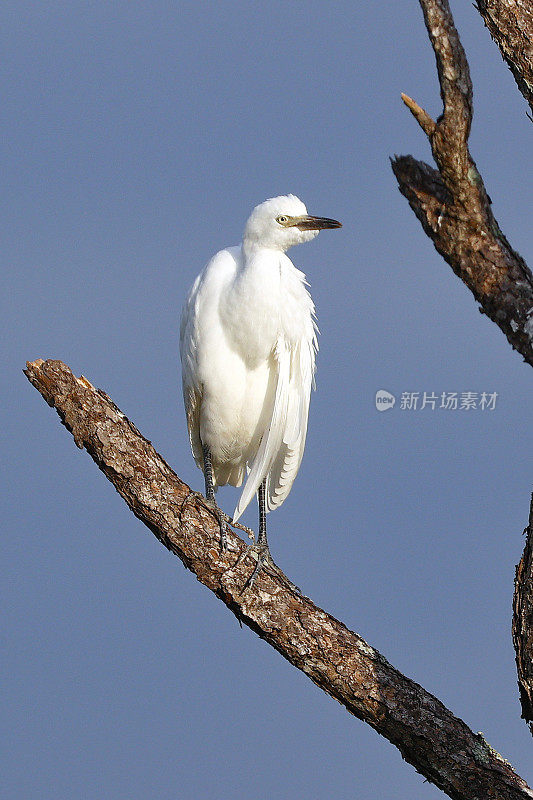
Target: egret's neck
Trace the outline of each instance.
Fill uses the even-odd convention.
[[[254,240],[245,238],[242,243],[241,247],[243,267],[245,268],[254,261],[259,258],[270,255],[273,261],[278,256],[286,251],[280,247],[266,247]]]

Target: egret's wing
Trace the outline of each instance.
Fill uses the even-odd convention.
[[[233,517],[237,521],[257,491],[262,481],[266,478],[266,508],[270,510],[280,505],[289,493],[302,459],[307,427],[309,400],[314,370],[315,338],[291,348],[283,339],[278,340],[274,353],[274,362],[277,370],[276,393],[269,425],[262,438],[260,446],[251,468]]]
[[[199,468],[203,470],[203,455],[200,437],[200,415],[204,390],[200,369],[202,357],[205,370],[206,351],[209,352],[209,336],[206,341],[206,333],[210,333],[213,326],[213,318],[216,318],[221,285],[235,273],[239,248],[228,248],[217,252],[195,280],[183,307],[180,326],[180,354],[182,365],[182,380],[184,401],[189,435],[193,454]]]
[[[183,307],[180,326],[180,354],[182,366],[182,384],[187,423],[192,452],[197,464],[201,467],[203,458],[200,436],[200,411],[202,396],[202,388],[198,380],[197,356],[198,352],[195,331],[195,318],[197,307],[197,300],[198,288],[202,277],[200,274],[195,281]]]

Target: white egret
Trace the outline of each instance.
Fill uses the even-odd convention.
[[[280,505],[289,493],[302,459],[306,436],[310,395],[313,380],[317,342],[314,306],[306,285],[305,275],[292,264],[285,251],[292,246],[312,240],[321,229],[342,227],[336,220],[308,215],[305,205],[295,196],[291,194],[269,199],[257,206],[247,221],[241,245],[222,250],[214,256],[194,282],[183,309],[180,332],[183,390],[189,435],[195,461],[204,474],[206,499],[215,506],[215,489],[227,483],[239,487],[249,472],[233,517],[236,523],[257,492],[259,507],[259,527],[257,543],[257,564],[248,584],[252,583],[264,564],[271,559],[266,532],[266,513]],[[224,547],[224,527],[221,521],[221,542]]]

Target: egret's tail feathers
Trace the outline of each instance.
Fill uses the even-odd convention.
[[[234,513],[234,521],[238,520],[256,493],[261,483],[265,480],[266,511],[279,507],[289,494],[302,460],[306,437],[310,391],[312,384],[314,360],[314,345],[312,341],[307,348],[298,348],[296,352],[291,352],[286,343],[278,342],[275,353],[278,369],[278,376],[274,406],[271,420],[252,465],[242,493]]]
[[[267,511],[273,510],[281,505],[289,494],[301,463],[305,440],[302,442],[300,438],[292,447],[283,446],[280,451],[267,477],[265,490],[266,508]]]
[[[266,509],[269,511],[280,506],[289,494],[299,469],[303,456],[306,438],[309,403],[313,371],[312,348],[306,349],[300,348],[293,358],[290,390],[288,400],[287,423],[283,438],[283,442],[269,471],[266,482]]]
[[[290,395],[290,354],[286,341],[278,340],[274,353],[278,368],[277,384],[272,414],[269,425],[263,436],[257,453],[252,463],[246,483],[234,513],[234,521],[238,520],[258,490],[259,486],[268,474],[273,463],[282,445],[287,422],[288,399]]]

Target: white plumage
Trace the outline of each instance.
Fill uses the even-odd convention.
[[[233,518],[238,519],[263,483],[266,511],[279,507],[288,495],[301,463],[306,437],[309,404],[317,346],[314,306],[303,273],[296,269],[285,253],[290,246],[312,240],[321,228],[341,226],[334,220],[309,216],[303,203],[294,194],[270,199],[255,208],[246,224],[242,245],[222,250],[215,255],[194,282],[183,309],[180,340],[184,399],[191,445],[196,462],[208,478],[205,461],[206,450],[211,459],[213,487],[229,484],[239,487],[249,472]]]

